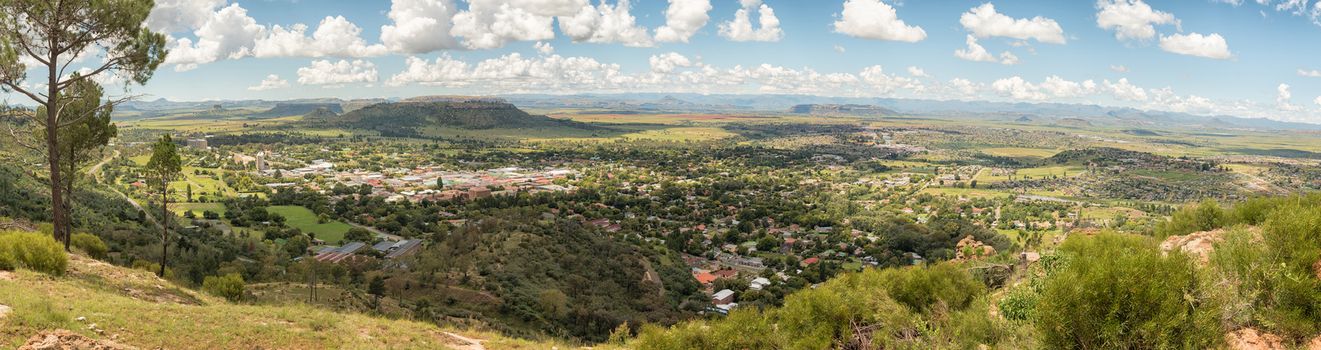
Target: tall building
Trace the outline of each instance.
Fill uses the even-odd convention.
[[[256,164],[258,172],[263,172],[267,170],[266,155],[264,151],[256,153]]]

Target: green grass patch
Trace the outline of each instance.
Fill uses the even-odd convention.
[[[273,206],[268,208],[269,212],[281,215],[286,218],[286,224],[292,227],[297,228],[306,233],[312,233],[317,238],[333,244],[342,240],[345,234],[352,226],[336,220],[331,220],[324,223],[318,223],[318,217],[311,210],[301,206]]]

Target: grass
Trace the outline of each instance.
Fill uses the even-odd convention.
[[[423,322],[386,319],[352,313],[339,313],[303,304],[267,305],[236,304],[176,286],[147,272],[113,266],[81,256],[72,256],[69,275],[62,277],[54,277],[25,270],[0,275],[0,304],[12,307],[14,311],[0,323],[0,348],[16,348],[38,331],[64,329],[94,339],[109,339],[113,336],[116,343],[144,348],[189,349],[254,349],[258,348],[299,349],[340,348],[367,349],[449,349],[464,343],[445,334],[450,333],[482,340],[486,349],[515,349],[572,348],[568,345],[511,339],[484,331],[447,329]],[[94,323],[104,334],[88,328]]]
[[[1021,148],[1017,147],[1005,147],[1001,148],[985,148],[980,151],[989,155],[1004,157],[1021,157],[1044,158],[1050,157],[1059,152],[1053,149]]]
[[[223,216],[226,211],[224,205],[220,203],[170,203],[170,211],[178,215],[183,215],[184,212],[188,211],[192,211],[200,217],[204,211],[211,211],[219,214]]]
[[[978,188],[974,189],[975,188],[934,187],[924,189],[919,193],[923,193],[935,195],[943,195],[965,197],[996,198],[1001,198],[1010,196],[1008,192]]]
[[[1062,176],[1075,177],[1081,175],[1085,170],[1085,168],[1074,166],[1050,166],[1046,167],[1042,167],[1018,169],[1014,178],[1017,179],[1027,177],[1038,179],[1053,176]],[[1008,181],[1010,176],[1006,175],[995,176],[987,172],[976,178],[978,181],[987,183]]]
[[[342,222],[333,220],[322,223],[318,223],[318,217],[311,210],[301,206],[271,206],[267,210],[272,213],[278,214],[286,218],[286,224],[291,227],[297,228],[306,233],[313,233],[317,238],[332,244],[343,240],[345,234],[352,226]]]

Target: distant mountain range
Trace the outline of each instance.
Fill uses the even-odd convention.
[[[469,96],[424,96],[405,99],[306,99],[282,101],[247,100],[227,101],[179,102],[165,100],[130,102],[120,106],[117,112],[135,112],[141,117],[155,115],[172,110],[207,110],[215,106],[226,108],[268,108],[268,113],[284,104],[286,108],[305,108],[309,112],[329,104],[338,104],[346,112],[385,102],[477,102],[508,103],[521,108],[571,108],[594,109],[604,113],[743,113],[890,116],[934,117],[952,119],[969,118],[1052,125],[1084,125],[1129,127],[1227,129],[1288,130],[1321,131],[1321,125],[1222,115],[1210,116],[1094,105],[1053,103],[1029,103],[881,98],[827,97],[804,95],[718,95],[646,93],[627,93],[623,94],[588,94],[566,95],[520,94],[491,97]]]
[[[341,115],[315,120],[318,126],[330,126],[378,131],[382,136],[417,136],[425,134],[425,129],[429,127],[443,127],[475,130],[496,129],[527,129],[572,128],[590,130],[601,128],[594,125],[528,114],[515,106],[498,99],[488,98],[474,99],[413,99],[406,102],[389,102],[374,104]]]

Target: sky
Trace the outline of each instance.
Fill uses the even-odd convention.
[[[810,95],[1101,104],[1207,115],[1222,114],[1321,123],[1321,0],[938,0],[163,0],[159,1],[145,25],[168,35],[170,51],[167,62],[145,86],[128,86],[129,93],[178,100],[411,97],[420,95],[463,94],[663,92]],[[121,80],[109,75],[99,80],[123,90]]]

